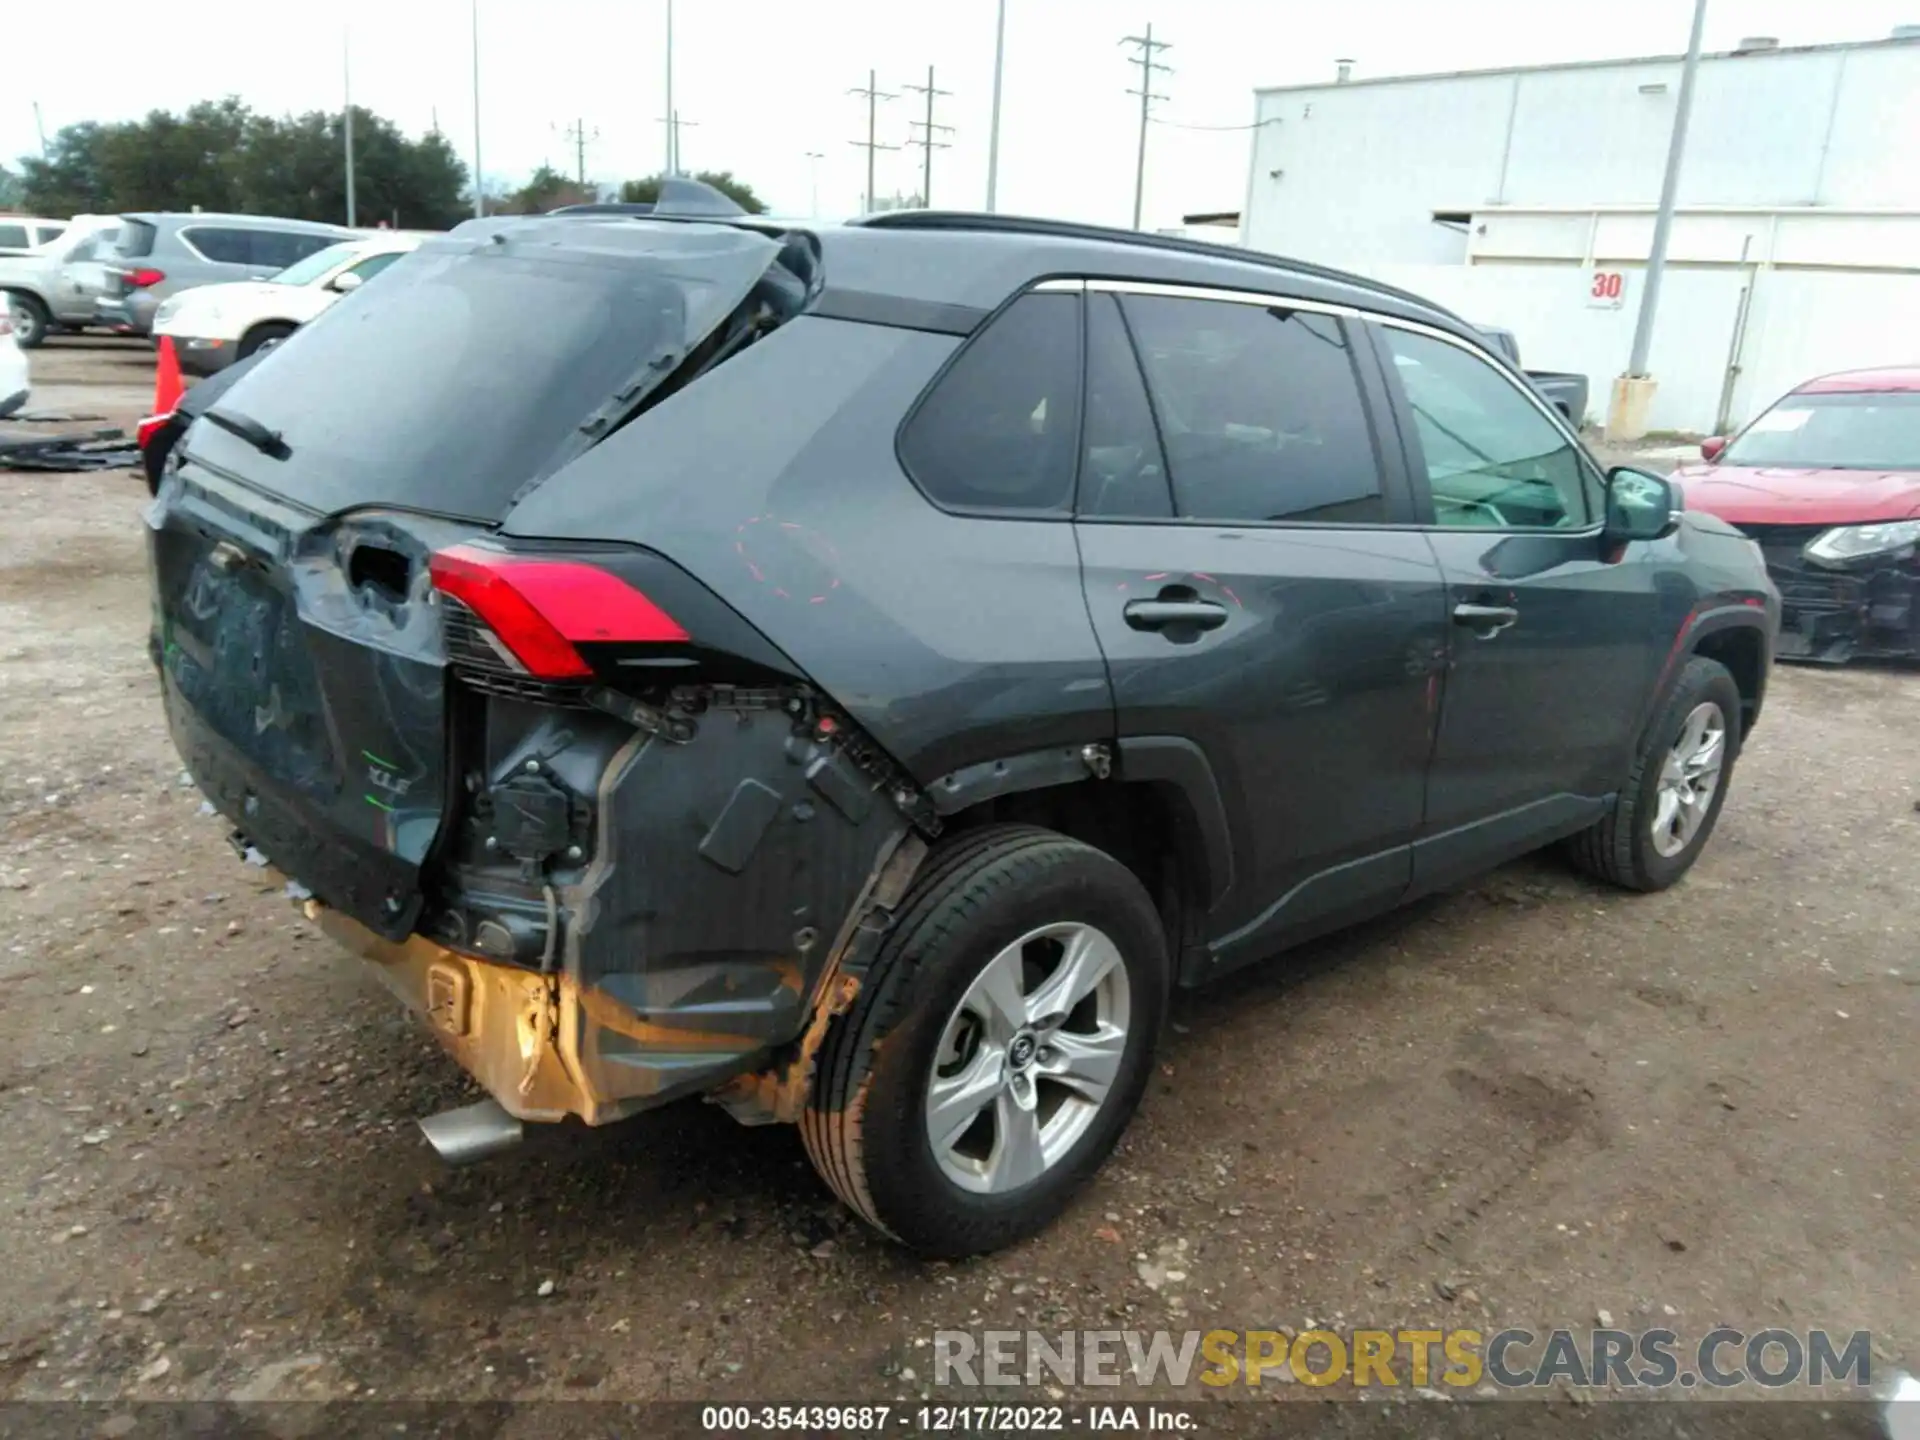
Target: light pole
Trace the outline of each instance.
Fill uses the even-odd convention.
[[[992,85],[988,165],[986,186],[985,207],[988,212],[995,212],[997,202],[997,179],[1000,127],[1006,8],[1006,0],[997,0],[995,55]]]
[[[824,152],[810,151],[804,153],[810,162],[810,177],[811,193],[810,216],[817,219],[820,215],[818,189],[818,173],[819,161],[824,158]]]
[[[665,61],[665,113],[667,120],[666,158],[664,172],[668,177],[678,173],[678,121],[673,98],[673,0],[666,0],[665,12],[666,28]]]
[[[349,229],[356,226],[356,198],[350,63],[350,39],[348,30],[343,25],[343,119],[345,162],[345,198],[346,224]]]
[[[472,81],[474,128],[473,143],[473,171],[474,213],[476,217],[485,217],[485,206],[481,162],[480,70],[478,20],[478,0],[470,0],[471,16]]]
[[[1607,420],[1607,434],[1610,439],[1636,440],[1646,434],[1648,414],[1656,383],[1647,371],[1652,334],[1669,245],[1701,48],[1707,0],[1695,0],[1690,40],[1682,74],[1664,174],[1627,371],[1615,380]]]

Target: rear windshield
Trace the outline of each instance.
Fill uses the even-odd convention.
[[[141,258],[152,254],[158,227],[148,222],[124,216],[120,223],[116,253],[124,258]]]
[[[492,519],[505,512],[516,493],[592,443],[588,422],[605,419],[661,381],[754,290],[779,248],[765,236],[724,227],[658,226],[639,234],[638,221],[486,223],[511,238],[500,244],[484,232],[432,242],[388,267],[381,285],[353,305],[332,307],[238,381],[217,405],[280,432],[290,452],[286,460],[249,463],[247,475],[327,512],[368,505],[397,505],[443,514]],[[612,223],[621,233],[581,234],[581,227]]]
[[[1837,392],[1791,394],[1750,425],[1723,454],[1722,463],[1735,465],[1825,469],[1920,469],[1920,392]]]

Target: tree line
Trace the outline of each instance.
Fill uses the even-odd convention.
[[[22,156],[16,175],[0,170],[10,207],[48,216],[145,210],[202,210],[259,214],[339,223],[345,219],[344,112],[317,111],[279,117],[256,113],[236,98],[196,103],[180,114],[156,109],[140,120],[70,124],[51,139],[43,156]],[[353,109],[355,196],[358,223],[422,229],[448,228],[474,213],[469,171],[438,131],[411,140],[392,122],[356,105]],[[543,165],[523,187],[485,199],[488,213],[532,213],[596,198],[592,190]],[[724,171],[696,175],[729,195],[753,214],[765,208],[749,187]],[[622,200],[653,200],[661,178],[657,175],[622,185]]]

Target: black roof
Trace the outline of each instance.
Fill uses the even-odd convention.
[[[1481,344],[1485,337],[1445,308],[1405,290],[1335,268],[1234,246],[1083,223],[995,213],[925,210],[882,212],[819,231],[826,246],[828,282],[935,301],[992,307],[1021,286],[1052,274],[1100,276],[1239,289],[1273,289],[1278,282],[1302,298],[1357,305],[1445,326]],[[856,272],[871,266],[875,274],[848,273],[848,260]],[[891,246],[860,242],[890,238]],[[918,244],[901,245],[911,235]]]

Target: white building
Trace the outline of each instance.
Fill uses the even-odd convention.
[[[1625,368],[1674,114],[1683,57],[1667,57],[1344,82],[1261,91],[1241,238],[1251,247],[1352,268],[1427,294],[1474,320],[1514,329],[1530,367],[1585,371],[1601,405],[1612,377]],[[1650,369],[1661,382],[1650,422],[1657,428],[1703,432],[1749,416],[1799,379],[1824,370],[1920,360],[1920,27],[1884,40],[1789,49],[1761,39],[1701,60]]]

